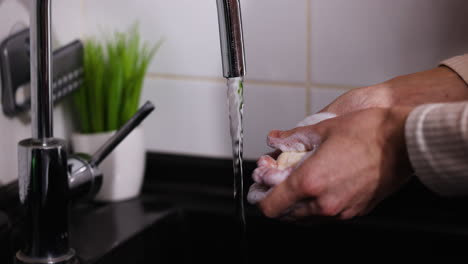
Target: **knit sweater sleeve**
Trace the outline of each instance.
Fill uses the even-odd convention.
[[[463,54],[465,55],[462,55],[450,58],[441,62],[441,65],[445,66],[451,69],[455,72],[467,83],[468,83],[468,54]]]

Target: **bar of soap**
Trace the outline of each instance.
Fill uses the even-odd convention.
[[[297,165],[307,153],[308,152],[283,152],[283,153],[279,155],[277,159],[278,169],[283,170],[293,166]]]

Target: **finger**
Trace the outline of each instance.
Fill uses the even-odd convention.
[[[326,149],[328,147],[325,143],[319,149],[299,166],[281,183],[274,188],[272,190],[259,205],[266,216],[272,217],[276,217],[291,209],[298,202],[305,199],[314,199],[320,196],[325,191],[327,178],[325,176],[327,172],[327,164],[331,162]]]
[[[295,219],[299,219],[311,216],[319,215],[320,214],[320,210],[317,204],[315,199],[308,199],[310,200],[298,202],[292,209],[288,214],[289,215],[293,218]]]
[[[273,169],[277,167],[277,161],[272,158],[271,156],[266,155],[262,156],[261,156],[257,162],[257,168],[253,171],[252,176],[253,180],[257,183],[263,183],[263,179],[265,174],[271,169]]]
[[[262,155],[257,162],[257,166],[260,167],[265,167],[276,168],[277,166],[277,161],[272,157],[268,155]]]
[[[262,183],[268,186],[275,186],[279,184],[285,180],[290,174],[292,172],[292,168],[288,168],[290,169],[281,170],[277,169],[271,169],[267,170],[263,176],[262,181]]]
[[[254,183],[249,189],[249,191],[247,197],[247,201],[251,204],[256,204],[265,198],[271,189],[267,186],[256,183]]]
[[[309,126],[305,127],[302,127],[287,131],[281,131],[275,130],[270,132],[267,138],[267,143],[270,147],[274,148],[279,149],[284,152],[304,152],[312,150],[316,146],[320,144],[322,140],[319,134],[315,129],[314,126]]]
[[[255,169],[252,174],[252,178],[254,181],[254,182],[262,184],[263,182],[264,175],[270,170],[273,168],[265,167],[259,167]]]
[[[353,209],[349,209],[345,210],[338,215],[339,219],[342,220],[348,220],[353,218],[358,215],[358,213],[355,209],[351,208]]]
[[[267,217],[275,218],[281,215],[287,214],[288,210],[296,203],[306,197],[305,193],[301,192],[299,186],[297,179],[299,177],[288,177],[285,181],[273,188],[269,193],[259,204],[260,208]]]
[[[289,175],[292,171],[292,168],[282,170],[275,168],[263,167],[259,167],[254,170],[254,171],[252,175],[254,182],[268,186],[272,187],[277,185],[284,181]]]

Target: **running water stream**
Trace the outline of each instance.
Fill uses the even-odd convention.
[[[230,125],[230,132],[232,141],[233,159],[234,185],[234,192],[235,208],[239,226],[240,256],[242,262],[247,264],[248,256],[247,238],[246,229],[246,220],[244,204],[243,168],[243,110],[244,106],[243,95],[243,78],[228,78],[227,82],[228,84],[228,90],[227,92],[228,98]]]

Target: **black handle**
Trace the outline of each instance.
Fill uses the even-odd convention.
[[[111,138],[105,142],[103,146],[100,147],[97,152],[94,153],[89,161],[92,166],[98,166],[114,149],[123,139],[129,135],[131,131],[135,128],[155,109],[154,105],[148,100],[138,111],[135,115],[126,122]]]

